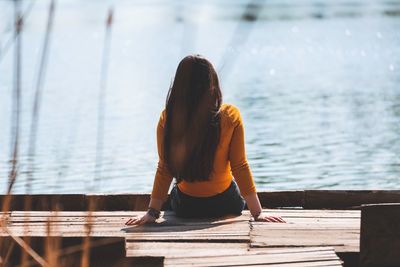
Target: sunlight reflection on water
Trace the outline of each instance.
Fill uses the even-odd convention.
[[[248,1],[204,1],[200,2],[160,1],[121,1],[115,4],[115,23],[113,27],[111,58],[107,91],[102,176],[95,188],[95,192],[135,192],[151,190],[157,159],[155,139],[155,127],[164,104],[166,93],[179,60],[188,53],[200,53],[209,58],[220,71],[225,102],[232,103],[241,109],[246,129],[247,156],[259,190],[316,188],[333,189],[399,189],[400,167],[400,1],[351,1],[341,1],[266,1],[258,7],[247,5]],[[79,193],[88,191],[88,184],[93,181],[96,149],[97,105],[101,56],[106,10],[114,1],[88,1],[71,0],[58,2],[40,115],[33,187],[35,193]],[[23,37],[23,98],[20,172],[15,188],[15,193],[23,193],[27,174],[27,148],[33,91],[47,14],[47,1],[37,1],[27,19]],[[12,49],[0,63],[0,177],[6,177],[9,169],[12,77]],[[11,35],[12,1],[0,1],[0,54]],[[6,178],[0,186],[4,192]]]

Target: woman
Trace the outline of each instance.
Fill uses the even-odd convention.
[[[153,222],[159,217],[161,208],[167,197],[168,190],[174,176],[177,182],[170,193],[172,210],[180,217],[214,217],[232,214],[240,215],[246,202],[251,213],[256,221],[274,222],[284,222],[281,217],[268,215],[263,213],[256,191],[254,181],[245,154],[243,123],[238,108],[232,105],[222,103],[222,97],[218,77],[214,68],[208,60],[198,55],[186,56],[179,64],[173,83],[168,93],[165,110],[161,113],[157,128],[157,139],[159,160],[148,211],[144,216],[127,220],[126,225],[135,225]]]

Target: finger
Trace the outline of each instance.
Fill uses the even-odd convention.
[[[272,222],[279,222],[278,219],[272,216],[269,216],[268,219]]]
[[[134,218],[136,219],[131,219],[131,220],[128,225],[135,225],[136,224],[138,220],[141,220],[138,218]]]
[[[257,219],[259,220],[257,221],[268,222],[272,222],[269,217],[262,217]]]
[[[280,217],[282,216],[269,216],[271,220],[275,221],[273,222],[285,223],[285,221]]]
[[[282,217],[278,217],[276,218],[280,221],[278,222],[285,223],[286,222],[285,219],[284,221]]]
[[[139,218],[131,218],[125,223],[127,224],[131,224]]]
[[[271,217],[274,221],[275,222],[282,222],[282,220],[280,216],[271,216]]]
[[[137,219],[137,216],[136,216],[133,218],[128,219],[128,221],[126,221],[125,225],[128,225],[129,224],[136,219]]]
[[[267,217],[263,219],[265,220],[263,221],[268,222],[272,222],[273,224],[274,220],[269,217]]]

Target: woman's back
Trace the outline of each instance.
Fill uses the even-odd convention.
[[[215,153],[213,169],[207,181],[188,182],[184,180],[178,184],[179,189],[185,194],[196,197],[209,197],[220,193],[226,190],[230,186],[233,176],[238,184],[242,195],[246,195],[255,192],[255,187],[251,172],[246,159],[244,145],[244,131],[241,116],[238,108],[229,104],[222,104],[220,110],[220,139]],[[152,197],[165,200],[172,177],[163,158],[163,143],[164,129],[166,118],[165,109],[161,114],[157,129],[157,141],[160,158],[155,179],[155,186],[153,188]]]

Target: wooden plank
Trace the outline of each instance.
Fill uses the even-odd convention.
[[[88,221],[88,217],[83,217],[85,216],[80,217],[74,216],[69,217],[65,216],[57,217],[58,216],[40,217],[22,216],[20,217],[9,217],[7,221],[9,225],[27,224],[32,223],[46,223],[49,221],[56,223],[84,223]],[[129,218],[132,218],[132,216],[124,216],[102,217],[97,217],[97,216],[90,219],[97,224],[116,223],[124,224]]]
[[[317,230],[299,232],[296,230],[291,231],[269,231],[267,235],[257,235],[251,234],[251,247],[288,247],[319,246],[333,246],[337,252],[359,252],[359,242],[358,240],[359,234],[357,233],[338,231],[315,231]]]
[[[286,222],[285,224],[281,224],[275,223],[276,224],[261,222],[251,222],[252,227],[262,230],[275,229],[306,229],[304,230],[311,229],[334,229],[341,230],[339,229],[349,230],[347,229],[360,230],[360,218],[345,218],[341,219],[337,218],[316,218],[308,217],[304,218],[296,217],[291,217],[281,216]]]
[[[128,227],[124,224],[129,217],[144,215],[144,212],[100,212],[92,212],[92,221],[93,225],[92,229],[91,236],[125,236],[127,232],[131,232],[134,237],[140,238],[144,235],[140,232],[144,230],[148,232],[148,238],[155,240],[159,239],[164,240],[173,235],[179,235],[180,240],[186,239],[192,236],[198,239],[205,239],[208,234],[211,239],[238,240],[249,240],[249,213],[245,212],[243,216],[230,217],[210,219],[184,219],[176,218],[172,212],[165,212],[163,218],[159,219],[155,225],[137,226]],[[19,236],[47,236],[47,221],[51,219],[51,236],[86,236],[87,212],[76,211],[72,212],[52,212],[36,211],[32,212],[14,211],[8,219],[8,227],[13,234]],[[0,235],[8,235],[5,231],[0,231]]]
[[[284,224],[270,223],[251,222],[251,247],[264,247],[268,248],[275,247],[290,247],[329,246],[333,247],[339,252],[359,252],[359,239],[360,211],[325,211],[303,210],[290,211],[272,210],[274,214],[280,215],[288,222]]]
[[[174,230],[184,232],[188,230],[200,230],[204,228],[211,230],[215,229],[219,230],[226,229],[230,230],[234,229],[238,229],[249,230],[250,214],[243,214],[242,216],[230,217],[225,218],[205,219],[186,219],[174,217],[163,216],[163,218],[158,219],[155,223],[137,226],[131,226],[126,229],[127,232],[168,232]]]
[[[255,227],[259,231],[264,231],[266,232],[274,230],[277,231],[284,231],[288,230],[288,231],[292,230],[301,231],[335,231],[339,233],[342,231],[348,231],[355,232],[359,234],[359,231],[360,227],[337,224],[331,223],[333,224],[325,224],[303,223],[296,223],[296,227],[292,227],[292,226],[287,224],[283,225],[274,225],[268,226],[262,225]]]
[[[126,242],[126,257],[176,257],[180,255],[184,255],[187,257],[195,257],[223,255],[240,255],[245,254],[248,250],[248,243],[227,243],[217,242],[213,243],[205,242]]]
[[[59,212],[53,211],[25,211],[17,210],[11,212],[11,216],[14,217],[53,217],[51,216],[60,217],[84,217],[88,216],[89,212],[87,211],[57,211]],[[146,214],[142,211],[95,211],[90,214],[95,217],[109,217],[130,216],[138,216]]]
[[[319,210],[296,209],[263,209],[263,211],[269,214],[276,214],[289,217],[300,217],[305,218],[309,217],[316,218],[360,218],[361,214],[362,213],[358,210],[325,210],[327,209]]]
[[[250,247],[249,249],[249,253],[256,254],[279,254],[283,256],[285,256],[282,254],[301,253],[309,253],[317,251],[329,251],[333,249],[332,247],[323,247],[311,246],[309,247],[271,247],[267,248],[259,247],[254,247],[256,248]]]
[[[87,231],[85,225],[70,227],[72,226],[59,227],[51,228],[51,231],[49,232],[46,226],[39,227],[19,228],[8,228],[13,236],[20,236],[43,237],[48,236],[57,237],[55,236],[64,237],[82,237],[87,236]],[[114,229],[110,227],[103,227],[93,226],[92,230],[89,236],[94,237],[125,237],[125,233],[120,230],[120,227]],[[0,236],[8,236],[10,235],[0,228]]]
[[[172,257],[179,255],[203,257],[213,255],[236,255],[245,253],[248,249],[250,226],[249,222],[250,218],[250,214],[246,211],[242,216],[208,219],[189,219],[177,218],[171,213],[166,213],[163,219],[159,220],[154,224],[130,227],[126,229],[126,255],[130,257],[153,257],[157,256]]]
[[[44,237],[48,235],[52,236],[71,237],[82,237],[87,235],[87,230],[86,226],[87,222],[87,212],[46,212],[42,211],[32,212],[26,212],[16,211],[11,213],[12,215],[8,218],[7,227],[12,234],[16,236],[21,236]],[[126,220],[131,217],[132,212],[93,212],[92,224],[92,230],[89,236],[96,237],[125,237],[125,232],[123,230]],[[0,229],[0,236],[8,236],[8,234],[2,229]],[[51,230],[48,234],[47,223],[49,219]]]
[[[178,218],[171,213],[166,212],[163,217],[164,218],[158,220],[153,224],[129,227],[124,229],[127,232],[126,237],[127,240],[146,240],[150,241],[165,240],[196,240],[226,240],[249,241],[250,224],[249,226],[250,214],[247,212],[240,216],[220,218],[200,219],[190,219]]]
[[[30,210],[41,211],[51,210],[51,205],[57,204],[61,210],[70,211],[83,211],[88,210],[88,204],[91,199],[96,203],[95,210],[97,211],[106,210],[110,211],[127,210],[143,211],[147,210],[150,198],[150,194],[137,193],[135,194],[32,194],[28,195],[22,194],[12,195],[10,206],[10,210],[24,210],[24,204],[27,199],[29,199],[31,203]],[[0,194],[0,203],[2,203],[5,196]]]
[[[62,219],[62,217],[72,218],[77,217],[84,218],[88,216],[90,212],[84,211],[62,211],[58,212],[52,211],[12,211],[10,219],[33,218],[42,217],[41,220],[45,218],[53,217]],[[219,218],[215,218],[193,219],[177,218],[172,211],[165,211],[160,213],[164,220],[168,220],[169,222],[184,223],[199,223],[203,222],[205,223],[226,221],[224,222],[248,221],[250,218],[250,213],[247,211],[243,211],[243,215],[246,217],[240,216],[227,216]],[[146,213],[142,211],[96,211],[91,213],[92,218],[103,218],[126,217],[130,217],[141,216]]]
[[[360,218],[324,218],[304,217],[305,218],[299,217],[293,217],[281,215],[283,219],[286,221],[286,225],[299,224],[304,224],[311,223],[316,225],[343,224],[351,226],[356,226],[360,224]],[[263,225],[270,225],[262,222],[253,222],[255,226],[256,225],[262,226]],[[274,214],[276,215],[280,215],[279,213]]]
[[[275,251],[275,253],[267,253],[269,252],[255,254],[250,252],[243,255],[226,255],[220,256],[198,257],[187,257],[183,256],[179,257],[167,257],[164,261],[164,266],[242,266],[251,266],[255,265],[260,266],[264,265],[268,266],[280,264],[279,266],[291,264],[295,264],[291,266],[298,266],[299,263],[310,264],[302,266],[325,266],[323,265],[318,265],[315,263],[323,263],[327,261],[331,265],[341,266],[341,262],[332,248],[319,248],[318,250],[308,251],[309,252],[295,250],[290,253],[288,248],[284,253],[279,253]]]
[[[356,210],[341,210],[317,209],[319,210],[313,209],[308,209],[288,208],[284,208],[280,209],[263,209],[263,211],[268,212],[278,212],[290,214],[314,214],[318,216],[326,216],[331,217],[331,214],[336,215],[344,216],[351,215],[349,216],[354,216],[358,214],[360,217],[360,211]]]
[[[400,190],[306,190],[305,193],[304,209],[339,209],[360,208],[364,204],[389,203],[400,203]]]
[[[214,230],[206,229],[195,229],[191,228],[187,230],[183,227],[181,232],[175,229],[173,231],[163,232],[143,232],[129,233],[125,235],[128,240],[171,240],[171,241],[191,238],[194,239],[200,238],[201,239],[207,239],[208,236],[211,239],[215,239],[221,236],[221,240],[226,239],[233,239],[236,237],[240,239],[248,240],[250,230],[244,231],[236,231],[234,228],[230,229],[218,229]]]
[[[254,265],[235,265],[235,267],[246,267],[250,266],[263,267],[338,267],[343,266],[341,263],[336,260],[327,260],[327,261],[307,262],[302,262],[286,263],[280,264],[282,263],[274,264],[264,264],[258,265],[260,264]]]
[[[400,258],[399,254],[400,250],[400,203],[396,203],[393,204],[366,205],[362,207],[361,230],[360,247],[361,245],[360,258],[360,267],[371,267],[378,266],[385,267],[400,266]]]
[[[258,192],[259,198],[263,207],[275,208],[280,207],[303,207],[307,209],[349,209],[355,206],[357,207],[362,204],[385,203],[389,203],[400,202],[400,190],[321,190],[307,190],[303,191],[270,191]],[[57,194],[13,195],[11,201],[10,210],[23,210],[25,201],[28,197],[32,204],[30,210],[45,211],[51,209],[51,205],[57,204],[62,210],[69,211],[80,211],[87,210],[89,199],[94,199],[97,211],[103,210],[114,211],[127,210],[146,211],[149,202],[150,194],[137,193],[135,194],[98,194],[94,195],[76,194]],[[0,203],[3,203],[4,195],[0,195]],[[164,209],[169,206],[168,199]]]
[[[166,258],[164,261],[164,266],[231,266],[242,265],[247,266],[263,264],[279,264],[305,262],[312,262],[330,260],[337,260],[338,256],[333,253],[314,253],[311,255],[307,255],[295,253],[288,256],[284,258],[280,255],[243,255],[235,256],[237,255],[217,256],[202,257],[176,258]]]
[[[292,207],[304,207],[304,190],[299,190],[301,191],[276,191],[262,192],[258,192],[258,196],[261,204],[263,208],[269,208]]]

